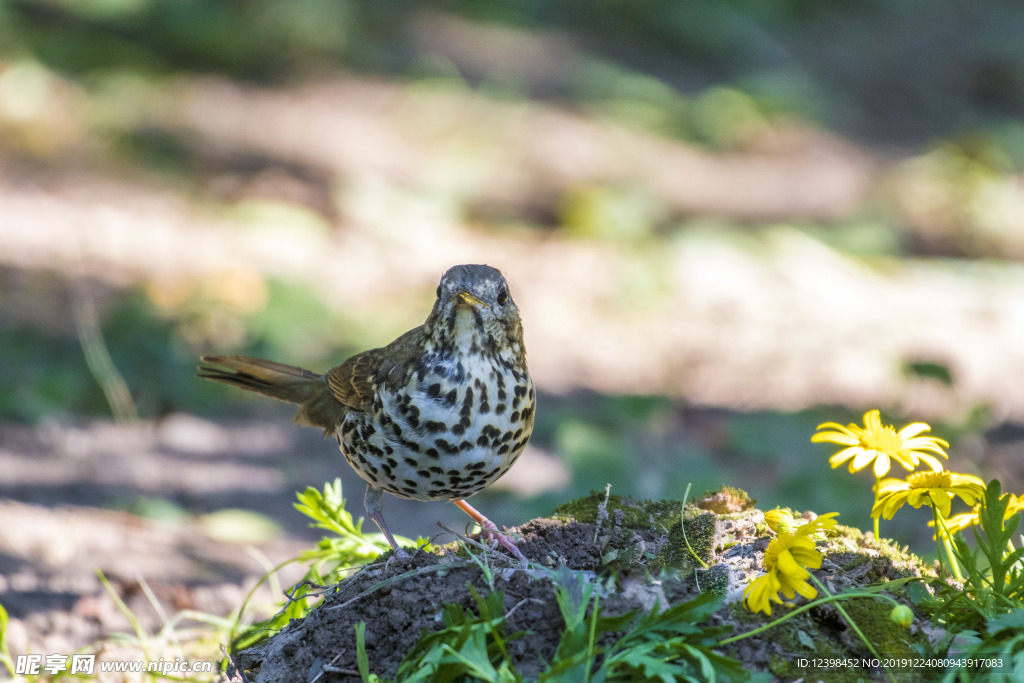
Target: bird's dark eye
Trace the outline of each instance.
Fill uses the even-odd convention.
[[[508,293],[506,288],[502,287],[497,294],[496,301],[499,305],[504,306],[508,301]]]
[[[439,284],[436,290],[436,297],[439,298],[440,298],[441,294],[441,285]]]

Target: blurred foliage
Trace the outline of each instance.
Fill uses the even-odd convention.
[[[56,70],[87,82],[99,73],[131,71],[151,78],[185,72],[219,72],[240,80],[276,83],[339,68],[403,76],[430,73],[430,65],[453,59],[423,24],[439,16],[454,17],[482,29],[499,27],[514,36],[560,31],[574,46],[561,78],[535,80],[513,63],[492,70],[454,60],[455,72],[472,82],[485,81],[528,97],[554,97],[595,104],[666,132],[676,131],[718,146],[742,142],[767,117],[796,115],[850,131],[894,138],[913,134],[916,143],[961,126],[986,126],[1018,168],[1024,166],[1024,139],[1017,116],[1024,105],[1024,47],[1019,40],[1024,8],[1012,0],[987,2],[984,12],[969,10],[954,0],[842,2],[719,0],[629,2],[625,0],[497,3],[463,0],[359,2],[355,0],[239,0],[11,0],[0,7],[0,46],[9,59],[33,58]],[[899,93],[900,107],[883,106],[890,93]]]
[[[597,121],[609,120],[652,134],[685,141],[709,154],[756,153],[788,144],[771,136],[778,128],[819,126],[868,142],[885,157],[897,145],[908,157],[891,167],[865,202],[838,220],[795,219],[791,227],[854,257],[883,260],[914,255],[1024,257],[1024,194],[1018,174],[1024,167],[1024,6],[1014,0],[992,0],[981,10],[953,0],[839,2],[727,0],[492,3],[479,0],[289,0],[9,0],[0,5],[0,144],[56,166],[76,140],[91,153],[104,148],[127,175],[150,174],[188,194],[203,194],[202,164],[259,171],[287,162],[253,153],[211,160],[203,142],[143,114],[165,108],[170,84],[210,74],[261,86],[301,83],[337,72],[382,75],[410,86],[473,93],[512,103],[547,100]],[[117,293],[103,312],[105,344],[145,418],[183,409],[207,415],[250,399],[242,394],[196,381],[192,373],[200,352],[234,352],[277,358],[317,369],[395,337],[394,320],[349,318],[308,286],[237,269],[199,281],[155,279]],[[809,464],[815,453],[808,441],[818,414],[717,414],[707,430],[676,402],[664,397],[589,396],[544,397],[533,442],[554,451],[571,466],[578,492],[613,482],[618,493],[652,498],[679,497],[689,482],[699,491],[746,480],[777,487],[775,499],[753,490],[766,507],[777,503],[853,511],[845,490],[821,484],[828,463]],[[572,239],[606,242],[637,257],[618,274],[613,303],[630,312],[665,295],[669,275],[659,266],[667,245],[706,237],[757,254],[767,253],[774,225],[715,216],[674,215],[663,196],[638,183],[589,181],[570,187],[542,207],[502,207],[503,220],[480,220],[476,230],[553,229]],[[19,420],[110,415],[104,396],[89,373],[75,335],[0,320],[0,418]],[[381,205],[410,220],[426,215],[455,220],[471,213],[472,166],[420,188],[385,179],[315,178],[334,202],[342,191],[355,218],[378,219]],[[214,210],[249,230],[279,223],[304,233],[330,234],[327,210],[284,201],[219,202]],[[939,383],[952,381],[950,368],[929,359],[907,359],[905,373]],[[287,172],[299,178],[318,172],[295,162]]]
[[[143,291],[130,289],[118,294],[104,315],[102,332],[111,357],[131,389],[141,417],[153,417],[181,409],[201,413],[214,411],[222,401],[239,399],[237,392],[222,391],[193,377],[199,354],[231,351],[243,354],[285,358],[319,367],[332,358],[339,361],[358,349],[338,347],[343,321],[304,285],[274,281],[218,278],[213,289],[189,287],[187,283],[152,284]],[[9,361],[0,365],[0,382],[14,390],[0,394],[0,417],[22,421],[36,421],[45,417],[110,416],[110,410],[100,388],[90,374],[80,344],[72,330],[44,332],[34,326],[22,325],[0,328],[0,353]],[[358,336],[352,343],[357,347],[364,343]],[[256,306],[246,300],[255,295]]]

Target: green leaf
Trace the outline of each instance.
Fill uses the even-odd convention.
[[[361,677],[364,683],[375,683],[380,680],[376,675],[369,672],[369,662],[365,644],[365,633],[366,625],[363,620],[354,626],[356,637],[356,648],[357,666]]]
[[[808,650],[815,651],[815,645],[813,640],[807,633],[802,630],[797,629],[796,633],[797,637],[801,644],[805,646]]]
[[[995,635],[1007,629],[1013,629],[1018,632],[1024,632],[1024,606],[1013,610],[1008,613],[992,617],[987,622],[987,630],[990,635]]]

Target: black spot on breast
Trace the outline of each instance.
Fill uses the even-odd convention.
[[[435,466],[431,466],[429,469],[430,472],[434,474],[443,474],[443,469],[439,467]]]
[[[389,467],[393,468],[397,467],[398,463],[394,458],[388,458],[386,462]]]
[[[532,406],[524,407],[521,413],[521,420],[524,422],[528,422],[531,418],[533,414],[533,410],[534,410]]]
[[[452,426],[451,430],[454,435],[459,436],[463,435],[465,431],[465,428],[461,422]]]
[[[480,447],[484,447],[488,445],[489,439],[486,435],[482,435],[477,438],[476,445]]]
[[[404,479],[403,482],[409,486],[414,487],[418,486],[418,482],[408,479]]]
[[[452,389],[445,397],[444,400],[445,405],[450,406],[454,406],[458,398],[458,393],[456,389]]]
[[[489,424],[483,427],[481,431],[482,435],[489,438],[495,437],[499,437],[501,435],[501,431],[493,425]]]
[[[453,469],[449,469],[447,474],[451,477],[456,477],[461,474],[460,470]]]
[[[509,431],[507,431],[502,435],[501,442],[502,443],[506,443],[512,439],[513,437],[513,432]]]
[[[509,446],[508,444],[505,444],[501,445],[497,452],[499,455],[503,455],[509,451]]]
[[[510,421],[513,422],[519,422],[520,420],[520,413],[517,411],[513,411],[510,416]]]
[[[459,446],[459,451],[466,451],[470,450],[475,447],[472,442],[463,440]]]
[[[499,386],[497,394],[498,401],[505,401],[507,398],[507,393],[501,384]]]
[[[434,459],[439,459],[440,455],[438,451],[434,448],[428,448],[425,452],[425,454]]]
[[[517,384],[514,388],[514,394],[518,397],[524,397],[527,393],[527,388],[521,384]]]
[[[500,415],[504,413],[506,409],[506,405],[504,403],[500,403],[498,404],[497,404],[494,411],[496,415]]]
[[[410,496],[415,496],[419,494],[419,489],[414,487],[401,487],[401,491]]]
[[[418,461],[412,458],[408,457],[404,457],[403,459],[405,463],[411,467],[415,467],[418,465]]]
[[[490,412],[490,407],[489,403],[486,398],[482,398],[479,411],[482,415]]]
[[[427,479],[429,478],[431,473],[428,470],[422,469],[416,471],[417,476],[421,477],[422,478]]]
[[[428,396],[432,398],[438,398],[440,395],[441,385],[437,383],[429,385],[427,392]]]
[[[487,465],[483,462],[476,462],[468,465],[466,468],[468,470],[478,470],[483,468]]]
[[[453,454],[458,453],[458,447],[443,439],[436,439],[434,443],[438,448],[448,454]]]
[[[400,442],[402,446],[406,448],[409,452],[418,453],[420,449],[418,443],[408,440],[402,439]]]
[[[424,429],[430,432],[442,432],[447,430],[447,426],[441,422],[431,420],[423,423]]]

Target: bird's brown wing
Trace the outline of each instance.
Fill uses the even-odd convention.
[[[419,326],[404,334],[387,346],[362,352],[350,358],[340,365],[330,369],[325,375],[329,390],[336,400],[355,410],[368,411],[372,410],[374,395],[378,386],[383,383],[394,388],[404,385],[405,379],[417,354],[422,352],[423,327]]]

